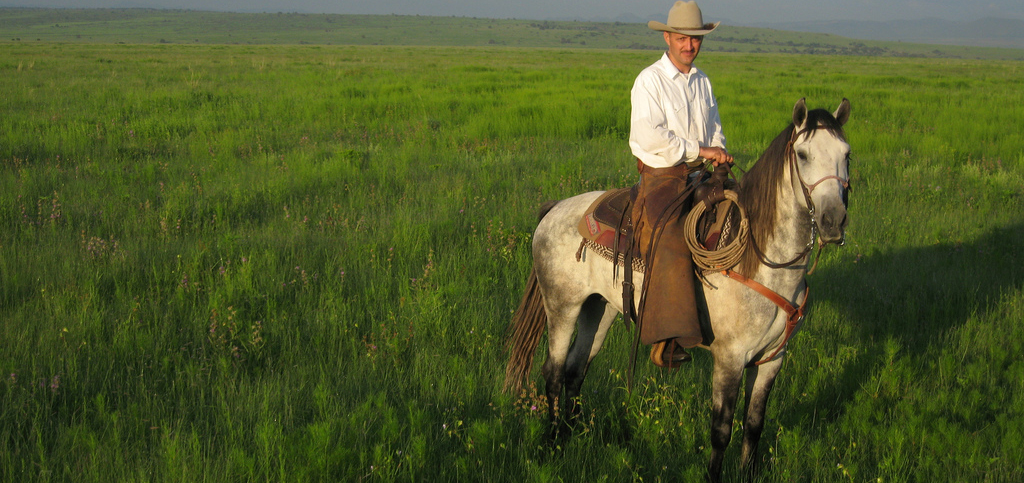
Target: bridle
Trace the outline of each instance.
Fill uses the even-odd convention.
[[[837,180],[844,189],[844,205],[847,201],[847,193],[850,185],[849,179],[834,175],[825,176],[810,184],[806,183],[797,166],[796,155],[793,145],[799,135],[809,132],[809,128],[802,131],[795,129],[786,147],[785,156],[792,177],[799,181],[804,198],[808,216],[811,224],[811,231],[809,239],[804,249],[792,259],[784,263],[777,263],[770,261],[760,248],[754,236],[750,236],[749,240],[760,261],[768,267],[775,269],[790,267],[805,257],[813,250],[815,243],[819,241],[819,228],[815,217],[816,209],[811,195],[814,189],[824,182],[830,180]],[[822,246],[829,243],[819,243],[819,250],[812,267],[808,270],[808,274],[813,273],[820,255]],[[842,240],[834,243],[840,246],[845,245],[845,229]]]

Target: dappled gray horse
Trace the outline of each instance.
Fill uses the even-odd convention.
[[[807,296],[806,271],[814,243],[841,243],[846,231],[849,151],[842,128],[849,116],[850,106],[845,98],[834,114],[822,109],[808,111],[803,98],[793,108],[793,123],[780,133],[740,182],[738,200],[746,209],[750,229],[748,246],[738,266],[706,275],[705,306],[700,309],[706,337],[702,346],[714,356],[711,435],[712,451],[707,477],[714,482],[720,479],[723,456],[729,442],[739,387],[746,370],[746,410],[741,464],[753,474],[767,401],[774,381],[782,365],[786,344],[802,320]],[[542,214],[531,245],[535,263],[520,307],[514,316],[509,345],[511,354],[506,373],[506,389],[516,391],[529,375],[533,356],[546,325],[548,336],[548,355],[543,371],[553,428],[564,428],[579,409],[577,400],[589,363],[599,351],[617,314],[623,311],[622,272],[616,273],[608,259],[588,253],[576,260],[581,238],[576,226],[584,212],[602,192],[592,192],[559,201]],[[635,273],[635,287],[641,287],[642,273]]]

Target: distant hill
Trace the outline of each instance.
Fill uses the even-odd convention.
[[[1024,21],[1016,19],[996,18],[987,18],[971,21],[952,21],[936,19],[926,19],[903,21],[818,21],[749,24],[751,26],[793,31],[827,33],[858,39],[894,41],[948,45],[957,45],[983,47],[999,47],[1024,49]]]
[[[1024,49],[1024,20],[1009,18],[989,18],[967,21],[955,21],[930,18],[913,20],[869,21],[842,20],[775,22],[741,22],[726,18],[715,18],[710,20],[721,20],[724,25],[763,28],[785,31],[823,33],[862,40],[878,40],[929,44],[983,47],[996,47]],[[650,20],[664,20],[663,14],[644,17],[631,13],[626,13],[613,18],[569,18],[557,20],[572,21],[615,22],[645,24]]]
[[[64,9],[0,8],[0,42],[41,42],[211,44],[407,45],[662,50],[664,42],[642,23],[634,21],[550,21],[453,17],[279,13],[245,13],[144,9]],[[1024,60],[1024,48],[971,47],[917,43],[905,39],[901,42],[852,38],[837,34],[849,24],[818,27],[832,33],[817,33],[793,29],[744,27],[725,24],[704,42],[705,52],[718,52],[961,58]],[[1020,35],[1010,29],[1004,34],[1012,38]],[[970,29],[957,30],[966,36]]]

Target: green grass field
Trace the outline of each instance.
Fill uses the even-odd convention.
[[[679,372],[663,372],[641,362],[632,394],[624,387],[631,332],[617,326],[584,385],[584,427],[562,448],[545,445],[544,401],[536,392],[502,395],[504,332],[530,266],[529,243],[538,204],[584,191],[629,185],[636,177],[627,146],[629,89],[636,73],[660,55],[655,51],[549,48],[278,45],[132,45],[8,41],[0,55],[0,481],[694,481],[706,465],[711,360],[705,351]],[[797,98],[833,110],[844,96],[854,105],[847,133],[854,151],[851,220],[847,247],[827,250],[811,281],[813,310],[791,347],[768,410],[761,481],[1012,482],[1024,479],[1024,329],[1024,133],[1024,66],[1020,62],[707,52],[698,62],[714,81],[730,149],[745,168],[786,124]],[[733,444],[726,477],[737,478],[738,450]]]

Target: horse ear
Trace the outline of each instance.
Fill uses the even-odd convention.
[[[802,128],[807,118],[807,109],[805,101],[805,98],[801,98],[794,106],[793,117],[793,124],[798,128]]]
[[[849,118],[850,112],[850,104],[847,98],[843,98],[842,102],[835,112],[834,116],[840,125],[845,125]]]

